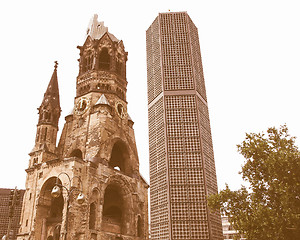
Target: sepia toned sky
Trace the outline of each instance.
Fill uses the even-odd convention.
[[[146,39],[145,32],[159,12],[178,11],[187,11],[198,29],[205,77],[213,140],[218,183],[220,190],[227,184],[235,190],[243,183],[239,173],[244,159],[237,153],[236,145],[245,138],[245,132],[261,132],[272,126],[278,127],[286,123],[292,135],[300,138],[300,87],[300,10],[297,0],[263,0],[227,0],[143,1],[139,0],[89,1],[78,1],[54,0],[48,1],[16,0],[14,1],[1,1],[0,6],[0,70],[1,108],[0,129],[1,136],[0,153],[0,188],[24,188],[29,158],[28,154],[34,145],[38,116],[37,111],[52,74],[55,60],[59,61],[58,74],[62,113],[60,121],[60,130],[62,130],[65,115],[71,111],[75,95],[75,85],[78,67],[79,50],[75,47],[84,43],[87,26],[94,13],[99,14],[98,20],[103,22],[110,32],[123,41],[128,55],[127,70],[128,92],[127,90],[128,112],[133,120],[142,175],[149,181],[146,52]]]

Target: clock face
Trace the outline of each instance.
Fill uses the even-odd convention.
[[[90,100],[88,98],[84,97],[80,98],[78,102],[76,104],[75,109],[75,113],[78,115],[80,115],[86,112],[89,107],[90,103]]]
[[[123,104],[119,102],[117,102],[115,106],[116,110],[117,114],[118,112],[119,117],[123,119],[124,117],[125,119],[126,114],[126,110]]]

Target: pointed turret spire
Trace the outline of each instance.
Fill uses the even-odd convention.
[[[58,80],[57,76],[57,72],[58,62],[56,61],[55,60],[55,64],[53,73],[50,81],[47,88],[46,93],[45,91],[43,102],[49,97],[51,98],[52,102],[59,106],[60,105],[59,98]]]
[[[39,113],[39,118],[38,122],[35,146],[31,153],[42,150],[52,154],[54,154],[56,149],[56,141],[58,129],[58,123],[61,112],[59,97],[59,93],[57,73],[57,68],[58,64],[56,60],[53,73],[43,98],[41,105],[38,109]],[[43,157],[38,161],[42,162],[47,161],[48,157]]]
[[[56,60],[55,63],[54,70],[43,99],[42,103],[39,109],[39,124],[50,124],[56,127],[58,127],[58,122],[60,115],[61,110],[60,106],[59,95],[58,81],[57,74],[57,69],[58,63]]]

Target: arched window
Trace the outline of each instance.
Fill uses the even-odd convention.
[[[95,229],[96,223],[96,206],[94,202],[90,204],[90,208],[89,221],[89,229]]]
[[[87,70],[91,70],[93,67],[93,55],[90,55],[86,57],[86,64],[87,64],[86,68]]]
[[[108,50],[107,48],[103,48],[100,53],[99,56],[99,69],[102,70],[109,70],[110,68],[110,55],[108,54]]]
[[[109,166],[126,174],[127,175],[131,175],[132,173],[132,167],[129,160],[131,160],[130,159],[126,145],[121,141],[117,141],[114,145],[112,149],[111,158],[110,156]]]
[[[89,52],[84,56],[82,58],[82,72],[85,72],[91,70],[93,67],[94,55],[90,52]]]
[[[70,155],[70,157],[76,157],[82,159],[83,158],[81,150],[77,149],[75,149],[75,151],[74,149]]]

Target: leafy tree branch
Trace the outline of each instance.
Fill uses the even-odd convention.
[[[254,133],[246,134],[246,138],[241,144],[237,145],[239,153],[244,156],[245,162],[240,173],[245,181],[249,182],[249,188],[243,187],[236,191],[231,191],[228,185],[218,194],[209,197],[208,201],[209,207],[215,210],[220,209],[222,214],[226,214],[232,223],[234,228],[238,230],[245,235],[248,240],[258,240],[262,239],[267,240],[290,240],[300,238],[300,153],[295,143],[295,138],[289,135],[287,126],[284,125],[277,129],[273,127],[268,129],[266,133]]]

